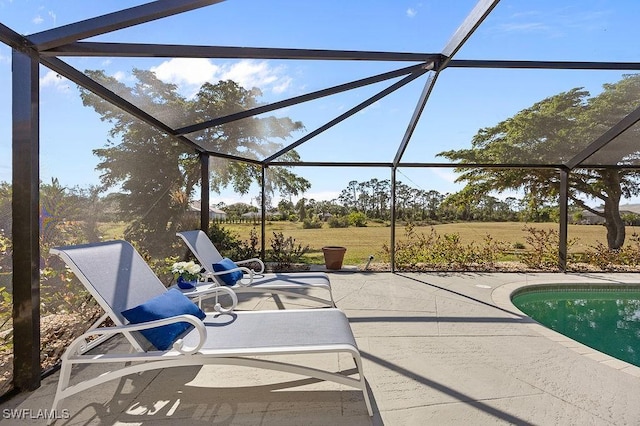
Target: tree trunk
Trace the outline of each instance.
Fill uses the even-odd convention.
[[[607,241],[609,249],[614,250],[620,249],[623,245],[625,240],[625,224],[621,217],[619,208],[622,193],[621,188],[619,172],[612,170],[603,171],[603,179],[606,183],[606,188],[607,196],[605,200],[604,209],[605,226],[607,230]]]

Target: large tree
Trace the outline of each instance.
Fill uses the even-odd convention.
[[[485,194],[493,191],[524,190],[527,199],[534,203],[557,201],[560,177],[556,170],[519,168],[516,164],[560,164],[570,159],[640,104],[640,75],[627,75],[616,83],[604,85],[602,92],[593,97],[584,89],[578,88],[552,96],[541,101],[492,127],[480,129],[473,139],[471,149],[443,151],[439,155],[461,163],[511,164],[517,167],[505,169],[473,168],[458,167],[456,171],[460,173],[458,182],[465,182],[467,194]],[[618,249],[624,244],[625,230],[619,209],[621,198],[640,194],[639,172],[631,169],[597,167],[614,165],[619,166],[636,164],[640,151],[637,147],[638,133],[636,126],[623,134],[589,159],[579,168],[572,170],[569,176],[569,198],[575,204],[604,218],[609,249]],[[587,201],[596,199],[602,203],[602,210],[591,207]]]
[[[120,188],[120,207],[129,224],[124,236],[138,242],[148,250],[160,254],[175,238],[175,230],[187,209],[187,205],[200,178],[199,158],[194,150],[163,132],[146,124],[85,89],[80,88],[84,105],[92,107],[101,115],[101,119],[112,124],[107,146],[93,151],[100,159],[97,169],[101,172],[101,182],[105,188]],[[194,97],[188,98],[180,94],[178,86],[160,81],[152,71],[134,69],[132,74],[137,80],[133,86],[128,86],[101,71],[87,71],[88,75],[131,103],[175,128],[209,120],[259,106],[260,89],[246,90],[233,81],[221,81],[215,84],[205,83]],[[188,136],[212,152],[248,158],[262,158],[279,150],[292,132],[303,129],[303,125],[288,118],[253,117],[213,127]],[[260,168],[248,163],[212,157],[211,166],[211,189],[218,192],[229,185],[239,194],[246,194],[253,182],[260,182]],[[310,183],[284,167],[268,168],[268,183],[265,190],[269,193],[277,190],[286,195],[297,195],[310,187]],[[285,161],[298,161],[300,156],[294,151],[290,151],[281,158]]]

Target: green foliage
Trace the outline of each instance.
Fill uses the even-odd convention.
[[[320,221],[315,219],[311,220],[307,218],[303,222],[303,229],[318,229],[322,228],[323,224],[324,223]]]
[[[0,273],[11,271],[12,265],[12,241],[6,235],[3,229],[0,229]]]
[[[0,232],[3,232],[7,235],[11,235],[12,217],[11,213],[12,211],[12,188],[10,184],[6,182],[0,182]]]
[[[248,242],[239,238],[238,234],[231,231],[216,223],[211,223],[209,229],[209,237],[219,251],[222,255],[231,259],[240,260],[258,257],[259,253],[258,245],[259,241],[256,228],[251,228],[250,235]]]
[[[41,270],[41,284],[42,294],[46,296],[42,299],[41,310],[42,315],[65,313],[80,313],[89,317],[96,306],[96,302],[84,287],[70,270],[59,265],[55,261],[55,267],[48,266]]]
[[[432,228],[428,235],[415,232],[414,224],[406,224],[405,229],[405,238],[396,243],[395,253],[396,265],[399,269],[432,269],[436,270],[449,269],[461,270],[466,269],[484,269],[493,268],[496,261],[506,252],[506,244],[495,241],[488,234],[484,239],[483,243],[480,247],[476,243],[463,244],[458,234],[448,234],[440,235]],[[390,248],[385,244],[382,249],[386,256],[390,256]]]
[[[513,248],[517,250],[524,250],[526,246],[525,245],[524,243],[520,242],[516,242],[514,243],[513,244]]]
[[[576,211],[571,215],[571,219],[573,223],[581,223],[584,218],[584,215],[582,211]]]
[[[97,168],[101,173],[101,182],[105,188],[121,187],[120,210],[129,226],[125,232],[125,239],[138,241],[148,252],[160,257],[170,254],[176,230],[181,229],[189,201],[200,178],[200,165],[198,156],[191,147],[178,142],[171,136],[140,121],[81,86],[81,97],[84,105],[94,108],[104,121],[111,122],[110,139],[104,148],[93,150],[100,159]],[[194,97],[186,98],[180,94],[177,85],[161,82],[152,71],[133,69],[132,74],[136,80],[132,88],[100,71],[86,71],[89,76],[131,102],[153,111],[160,117],[170,115],[176,126],[183,126],[216,118],[256,107],[261,93],[258,89],[246,90],[233,81],[220,81],[215,84],[205,83]],[[269,116],[262,118],[254,117],[206,129],[193,135],[194,142],[212,151],[231,156],[259,158],[284,146],[276,141],[288,139],[293,132],[303,129],[303,124],[284,117]],[[246,194],[252,183],[261,181],[261,168],[253,164],[238,162],[216,157],[210,160],[212,190],[218,191],[230,185],[237,193]],[[275,167],[267,170],[265,196],[277,190],[286,195],[297,195],[311,187],[308,181],[291,173],[287,167]],[[279,158],[284,161],[299,161],[299,155],[292,149]]]
[[[367,222],[367,218],[365,214],[361,212],[351,212],[348,216],[347,218],[350,225],[357,227],[366,227]]]
[[[284,234],[281,232],[273,232],[273,239],[270,240],[270,245],[271,249],[267,251],[267,260],[276,263],[276,268],[281,269],[290,267],[293,263],[299,263],[304,254],[309,251],[309,246],[307,245],[303,247],[301,244],[297,244],[294,238],[290,236],[285,238]]]
[[[549,97],[523,110],[492,127],[480,129],[473,139],[471,148],[467,149],[445,151],[437,154],[458,163],[516,164],[524,162],[535,162],[541,164],[562,163],[583,150],[589,142],[594,141],[635,108],[640,100],[640,74],[627,75],[614,84],[605,84],[602,92],[592,98],[585,89],[577,88]],[[457,182],[466,182],[465,191],[475,195],[510,190],[525,190],[524,220],[536,222],[557,219],[557,199],[560,188],[560,174],[553,169],[513,168],[485,168],[459,167],[455,171],[461,174]],[[635,169],[573,169],[569,175],[569,200],[584,210],[588,207],[584,199],[600,200],[611,215],[605,216],[608,246],[613,249],[619,249],[624,243],[624,225],[617,212],[622,195],[627,198],[640,194],[640,172]],[[599,164],[633,164],[639,152],[610,149],[598,151]],[[635,146],[639,129],[631,129],[616,138],[617,146]]]
[[[585,260],[590,264],[594,265],[602,270],[615,270],[617,265],[625,264],[623,263],[624,256],[621,256],[621,250],[614,250],[610,249],[605,245],[599,242],[594,246],[590,247],[590,249],[585,255]]]
[[[87,322],[87,328],[99,311],[90,295],[59,258],[50,255],[49,251],[52,246],[77,244],[97,240],[97,219],[101,214],[101,209],[97,206],[98,190],[94,188],[87,191],[65,188],[55,178],[49,183],[41,183],[40,188],[40,247],[41,255],[40,266],[41,274],[40,311],[43,317],[51,314],[72,313]],[[1,286],[0,293],[0,332],[8,332],[12,327],[12,295],[6,286]],[[4,277],[11,272],[12,242],[9,236],[9,229],[2,228],[0,232],[0,273]],[[0,206],[6,206],[6,197],[11,195],[10,187],[0,184]],[[12,343],[12,334],[3,334],[4,338],[0,343],[0,350],[8,350]],[[44,361],[56,361],[49,359]]]
[[[522,229],[528,233],[525,239],[532,249],[527,251],[521,255],[521,259],[524,264],[530,268],[546,270],[556,270],[559,266],[559,232],[553,229],[545,230],[530,226],[526,226]],[[576,243],[574,239],[567,242],[567,249]]]
[[[13,333],[8,331],[12,329],[12,296],[6,289],[6,287],[0,287],[0,353],[9,350],[13,347]]]
[[[591,265],[594,265],[600,269],[606,271],[616,271],[622,266],[630,266],[635,267],[640,264],[640,235],[633,233],[628,243],[620,249],[613,250],[601,243],[598,243],[585,253],[585,261]]]
[[[349,225],[349,220],[347,216],[332,216],[327,222],[330,228],[347,228]]]
[[[636,226],[640,225],[640,215],[635,213],[627,213],[622,215],[622,219],[626,225]]]

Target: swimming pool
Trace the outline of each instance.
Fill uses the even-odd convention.
[[[555,285],[541,285],[523,288],[512,295],[512,303],[531,318],[551,329],[606,354],[640,367],[640,287],[629,285],[610,286],[580,285],[563,286]]]

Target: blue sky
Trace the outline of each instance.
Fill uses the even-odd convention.
[[[101,41],[386,51],[439,53],[477,2],[471,0],[389,1],[351,2],[328,0],[323,2],[230,0],[226,2],[96,38]],[[459,59],[551,60],[582,61],[639,61],[640,52],[633,48],[640,32],[636,20],[640,13],[640,2],[633,0],[518,1],[503,0],[454,58]],[[447,149],[467,147],[479,128],[491,126],[546,97],[576,87],[585,87],[595,95],[604,83],[620,80],[621,72],[518,70],[481,70],[449,68],[441,73],[403,160],[409,162],[443,162],[435,154]],[[132,68],[153,69],[161,79],[178,84],[184,96],[192,95],[203,82],[230,78],[249,88],[255,86],[263,91],[263,102],[272,102],[410,65],[405,63],[286,61],[232,61],[172,59],[66,58],[77,69],[102,69],[124,82],[131,82]],[[107,143],[109,126],[92,110],[81,106],[76,86],[41,66],[41,179],[47,183],[54,176],[65,186],[98,185],[97,160],[90,151]],[[392,161],[426,79],[421,78],[298,148],[304,161]],[[63,0],[0,0],[0,22],[25,35],[114,11],[114,7],[136,6],[144,1],[94,2]],[[386,87],[389,82],[275,112],[303,122],[308,133]],[[300,168],[295,171],[313,182],[306,198],[331,199],[351,181],[391,178],[389,169],[339,168]],[[0,181],[11,180],[11,93],[10,49],[0,44]],[[445,193],[460,189],[450,169],[401,169],[397,179],[413,186]],[[230,191],[212,195],[212,202],[251,201],[258,189],[242,198]]]

